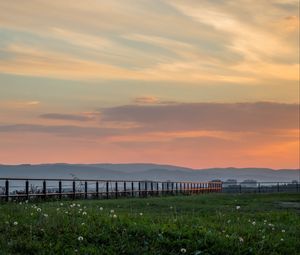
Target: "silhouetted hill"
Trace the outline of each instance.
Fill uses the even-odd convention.
[[[246,179],[254,179],[260,181],[290,181],[299,179],[299,172],[295,169],[282,169],[276,170],[265,168],[221,168],[199,169],[193,169],[168,165],[146,164],[70,164],[58,163],[56,164],[46,164],[32,165],[28,164],[18,165],[0,165],[0,177],[41,178],[73,178],[75,177],[83,179],[121,179],[128,180],[132,179],[139,180],[170,180],[177,181],[181,180],[194,181],[206,181],[214,179],[219,179],[224,181],[228,179],[235,179],[239,181],[242,181]]]

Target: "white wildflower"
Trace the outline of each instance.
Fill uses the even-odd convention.
[[[18,225],[18,222],[16,221],[12,224],[16,226]]]
[[[238,206],[236,206],[236,209],[239,210],[241,208],[238,204]]]
[[[77,241],[83,241],[83,237],[81,236],[80,235],[77,239],[79,240]]]
[[[186,253],[186,249],[185,248],[181,248],[180,252],[182,253]]]

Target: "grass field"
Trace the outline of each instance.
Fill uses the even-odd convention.
[[[167,254],[283,254],[287,255],[300,254],[300,194],[224,194],[220,193],[188,196],[159,197],[144,199],[88,200],[17,203],[12,202],[0,204],[0,254]]]

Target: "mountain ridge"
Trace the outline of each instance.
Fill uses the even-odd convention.
[[[238,168],[234,167],[220,168],[213,168],[195,169],[184,167],[160,164],[137,163],[133,164],[128,163],[124,164],[112,164],[108,163],[90,164],[46,163],[44,164],[30,164],[10,165],[0,164],[0,178],[7,178],[67,178],[71,179],[75,177],[83,179],[99,179],[145,180],[152,180],[163,181],[167,180],[176,181],[208,181],[214,179],[218,179],[224,181],[228,179],[235,179],[238,181],[242,181],[246,179],[254,179],[258,181],[267,181],[286,182],[294,180],[299,180],[299,169],[279,169],[275,170],[270,168]]]

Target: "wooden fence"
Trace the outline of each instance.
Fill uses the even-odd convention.
[[[222,182],[175,182],[169,181],[163,182],[159,181],[113,180],[91,180],[69,179],[40,179],[36,178],[32,179],[12,178],[0,178],[0,199],[8,201],[22,198],[28,200],[32,198],[57,198],[55,199],[70,198],[74,199],[81,198],[93,198],[104,199],[124,197],[142,197],[168,195],[190,194],[194,194],[214,192],[222,192]]]

